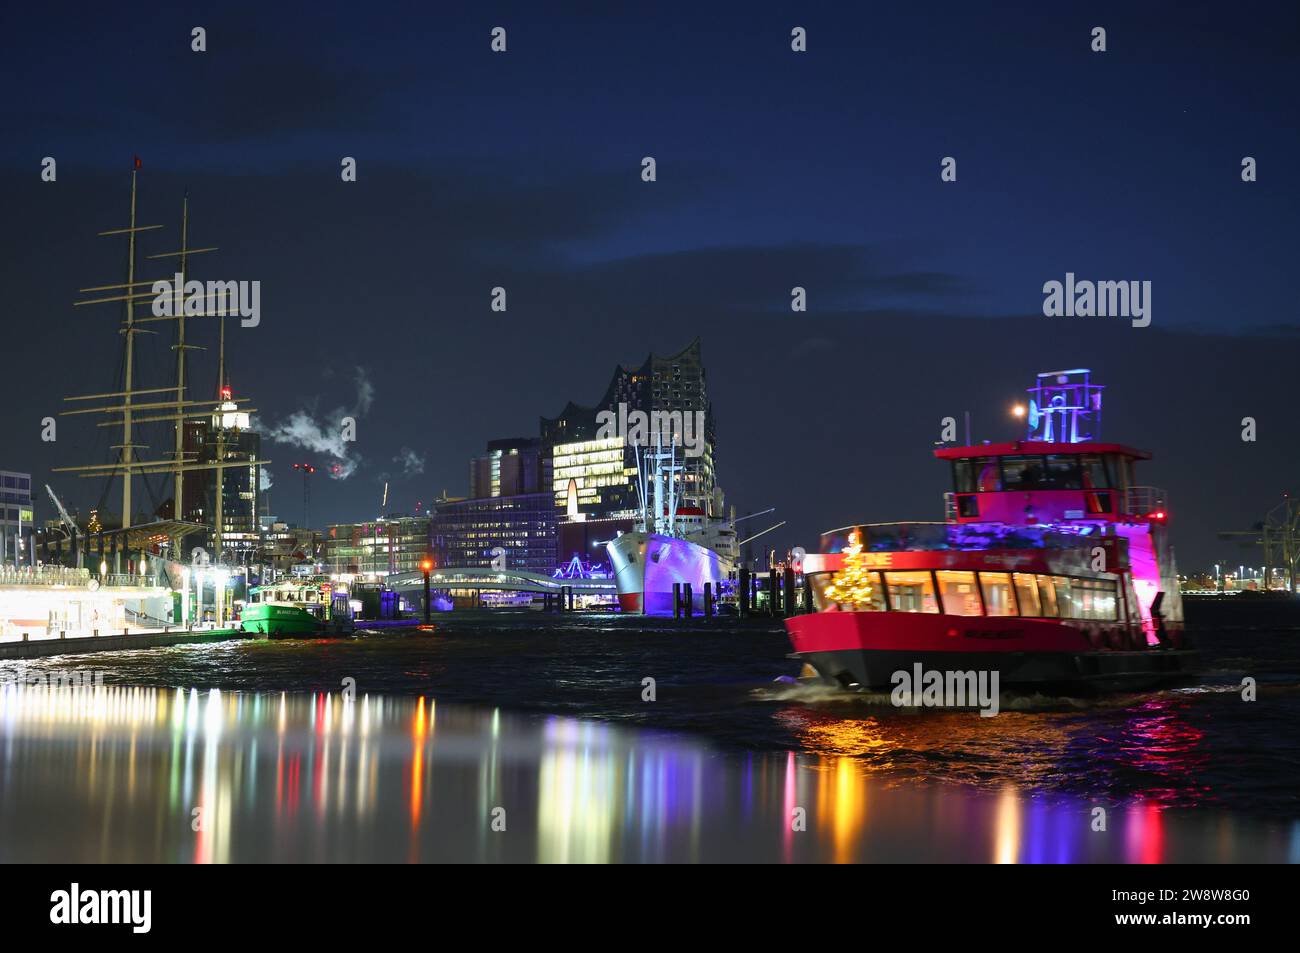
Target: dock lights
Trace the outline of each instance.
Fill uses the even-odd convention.
[[[1024,417],[1026,413],[1026,408],[1020,404],[1013,405],[1012,412],[1013,416],[1020,418]]]
[[[432,558],[426,557],[421,562],[421,568],[423,572],[424,594],[424,621],[427,626],[431,621],[431,598],[430,573],[433,566]]]

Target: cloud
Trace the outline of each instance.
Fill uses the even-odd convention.
[[[408,477],[424,473],[425,467],[425,458],[419,455],[409,447],[403,446],[397,455],[392,458],[394,463],[399,463],[402,467],[402,476]]]
[[[355,372],[356,399],[351,407],[339,407],[328,413],[318,416],[311,407],[297,410],[285,420],[271,426],[266,433],[268,439],[330,457],[330,462],[326,470],[332,479],[345,480],[355,472],[362,459],[355,449],[355,442],[345,438],[345,420],[351,418],[354,422],[365,416],[373,403],[374,389],[364,368],[356,367]]]

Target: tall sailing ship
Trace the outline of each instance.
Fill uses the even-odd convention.
[[[88,533],[81,530],[56,499],[74,567],[81,567],[90,555],[104,577],[109,569],[119,578],[151,566],[157,582],[188,591],[190,562],[217,578],[223,554],[226,530],[225,471],[233,466],[249,467],[256,480],[257,468],[270,463],[254,454],[236,453],[240,430],[246,430],[254,408],[241,406],[247,398],[233,399],[225,382],[224,334],[227,311],[224,293],[190,293],[186,279],[191,257],[218,249],[189,245],[189,193],[182,202],[179,249],[147,255],[146,260],[167,265],[168,274],[142,279],[137,273],[139,235],[165,227],[139,224],[137,217],[138,176],[143,165],[137,156],[132,167],[128,225],[99,232],[101,236],[127,238],[125,281],[78,289],[91,297],[75,302],[75,308],[106,304],[120,312],[119,330],[122,338],[120,390],[63,398],[76,405],[61,415],[103,415],[100,428],[120,429],[121,441],[112,445],[113,461],[57,468],[52,472],[77,474],[80,478],[107,480],[105,495],[114,478],[121,477],[121,526]],[[187,320],[216,317],[221,321],[216,399],[190,398],[191,382],[187,377],[189,351],[203,350],[187,337]],[[164,386],[141,387],[137,336],[156,333],[151,325],[174,321],[174,377]],[[134,491],[137,479],[160,475],[172,477],[172,500],[159,502],[143,521]],[[215,505],[196,508],[203,521],[186,518],[197,511],[186,494],[194,492],[193,473],[215,471]],[[150,424],[170,431],[171,449],[152,459],[139,453],[148,446],[140,441]],[[187,443],[186,430],[194,426],[209,430],[214,445],[207,461]],[[155,309],[157,283],[165,280],[174,290],[173,308]],[[213,553],[200,546],[187,549],[187,540],[197,536],[202,540],[210,534]],[[222,621],[223,599],[214,604],[216,621]],[[157,622],[178,622],[182,619],[161,619]]]

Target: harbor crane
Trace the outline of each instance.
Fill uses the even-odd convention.
[[[1281,567],[1285,573],[1285,583],[1288,590],[1294,592],[1297,574],[1300,570],[1300,500],[1289,492],[1283,494],[1283,499],[1266,513],[1265,518],[1254,530],[1221,532],[1217,535],[1222,539],[1238,538],[1243,545],[1258,545],[1263,548],[1264,566],[1264,584],[1266,589],[1272,588],[1274,567]]]
[[[45,488],[60,517],[61,522],[65,528],[66,538],[71,540],[73,560],[76,568],[81,568],[82,555],[79,543],[79,529],[49,484],[45,484]]]

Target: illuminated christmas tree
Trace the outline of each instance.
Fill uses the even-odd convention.
[[[859,530],[855,528],[850,531],[847,546],[843,548],[844,559],[842,568],[834,573],[824,593],[826,598],[854,610],[871,607],[873,590],[870,573],[867,568],[867,555],[864,551]]]

